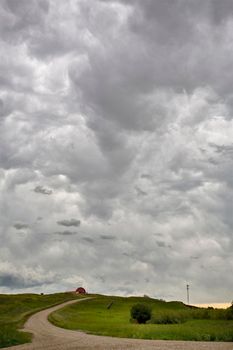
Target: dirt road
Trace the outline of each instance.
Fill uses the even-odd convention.
[[[233,343],[207,342],[195,342],[173,341],[144,340],[128,339],[124,339],[91,335],[86,334],[82,332],[66,330],[55,326],[48,322],[47,318],[50,313],[64,306],[65,306],[78,301],[77,300],[73,300],[37,313],[30,317],[24,327],[25,331],[33,332],[33,342],[30,344],[21,345],[4,349],[19,350],[97,350],[166,350],[233,350]],[[77,302],[84,302],[85,298]]]

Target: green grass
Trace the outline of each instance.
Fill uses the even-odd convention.
[[[0,348],[24,343],[31,341],[31,334],[23,332],[19,332],[18,329],[22,328],[24,323],[30,315],[45,308],[76,298],[75,294],[69,293],[56,293],[58,294],[44,295],[31,294],[11,295],[0,294]]]
[[[187,307],[182,302],[166,302],[153,299],[132,297],[128,298],[99,296],[94,299],[86,300],[86,301],[68,306],[53,313],[49,316],[49,320],[56,325],[64,328],[76,330],[82,330],[88,333],[119,337],[147,339],[184,340],[209,341],[233,341],[233,320],[215,319],[215,310],[211,310],[212,314],[211,319],[200,319],[200,317],[205,317],[206,310]],[[152,311],[155,316],[160,318],[168,314],[176,315],[184,317],[183,323],[175,324],[150,324],[140,325],[135,323],[130,320],[130,310],[132,305],[142,302],[152,307]],[[112,301],[112,306],[108,308]]]

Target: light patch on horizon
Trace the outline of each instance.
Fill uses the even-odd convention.
[[[231,305],[231,303],[210,303],[206,304],[194,304],[194,306],[206,308],[211,307],[218,309],[225,309],[230,307]]]

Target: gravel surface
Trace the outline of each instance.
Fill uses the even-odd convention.
[[[24,330],[33,333],[33,343],[22,345],[4,349],[25,350],[69,350],[73,349],[82,350],[125,350],[129,349],[140,350],[216,350],[233,350],[233,343],[215,342],[196,342],[149,340],[129,339],[125,339],[109,337],[90,335],[77,331],[66,330],[55,326],[48,322],[47,318],[50,313],[62,307],[76,302],[77,300],[73,300],[37,313],[30,317],[24,326]],[[84,298],[78,302],[83,302]]]

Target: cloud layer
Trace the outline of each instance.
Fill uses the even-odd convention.
[[[70,0],[65,2],[52,0],[3,0],[0,5],[0,191],[0,292],[30,291],[53,291],[75,289],[79,284],[94,292],[102,293],[150,295],[157,298],[186,300],[186,283],[190,284],[192,302],[226,302],[232,299],[233,238],[232,234],[233,188],[232,172],[233,154],[233,111],[232,76],[233,2],[228,0],[217,1],[181,0],[112,1],[96,0]]]

